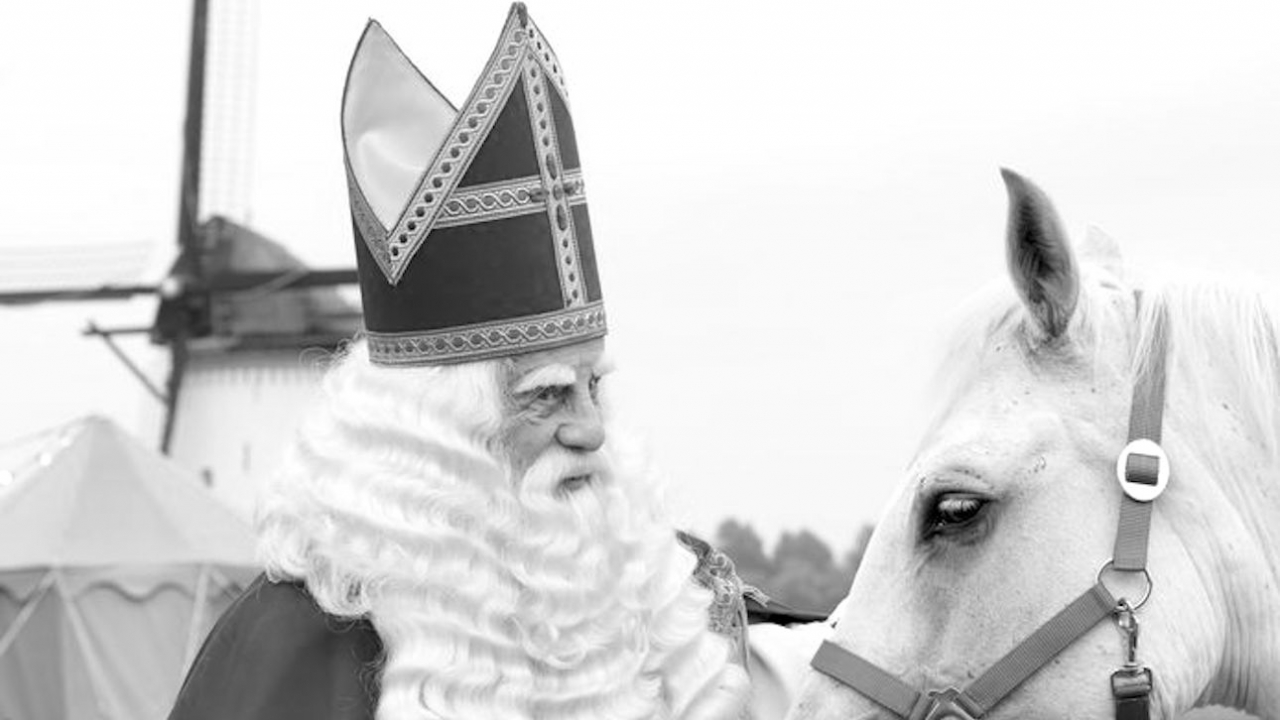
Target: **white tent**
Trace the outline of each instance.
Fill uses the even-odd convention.
[[[82,419],[68,443],[0,496],[0,718],[7,720],[87,719],[142,720],[166,717],[186,670],[213,622],[255,574],[251,529],[210,494],[192,474],[161,457],[103,418]]]

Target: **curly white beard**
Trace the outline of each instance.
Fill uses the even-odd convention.
[[[339,617],[369,617],[386,647],[377,718],[383,720],[443,718],[737,718],[744,710],[748,684],[729,641],[707,629],[710,593],[691,579],[695,558],[679,544],[661,508],[659,485],[640,466],[619,456],[616,428],[603,451],[586,456],[556,448],[539,458],[521,478],[513,479],[491,442],[501,422],[500,367],[496,362],[416,370],[387,370],[369,365],[361,343],[327,380],[328,407],[309,425],[260,511],[261,551],[272,577],[302,579],[321,607]],[[566,496],[558,491],[561,478],[591,473],[593,482]]]

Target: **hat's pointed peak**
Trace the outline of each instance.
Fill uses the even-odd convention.
[[[370,19],[363,32],[349,67],[343,99],[342,128],[347,160],[356,188],[383,227],[395,222],[423,171],[430,162],[456,118],[456,109],[423,75],[376,20]]]

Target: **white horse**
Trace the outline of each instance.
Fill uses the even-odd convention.
[[[1163,443],[1173,469],[1167,490],[1155,501],[1149,540],[1150,601],[1136,613],[1141,625],[1137,655],[1154,672],[1151,717],[1170,719],[1204,703],[1234,707],[1263,718],[1280,719],[1280,361],[1277,356],[1277,325],[1257,294],[1218,284],[1170,281],[1138,287],[1125,277],[1113,243],[1085,242],[1078,263],[1046,196],[1024,178],[1005,172],[1011,202],[1007,249],[1014,294],[1002,287],[982,297],[956,335],[945,365],[938,409],[898,493],[879,521],[831,639],[916,689],[964,688],[1092,584],[1111,555],[1123,490],[1115,478],[1117,454],[1125,447],[1135,379],[1152,361],[1152,339],[1162,316],[1169,333]],[[1124,638],[1112,618],[1098,622],[992,708],[984,718],[1112,718],[1114,709],[1110,676],[1125,660]],[[829,675],[810,670],[789,716],[793,720],[893,718],[897,716]],[[1140,595],[1143,583],[1108,572],[1103,579],[1117,597]]]

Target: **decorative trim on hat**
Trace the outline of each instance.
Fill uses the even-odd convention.
[[[529,120],[535,143],[542,184],[552,190],[546,208],[552,233],[560,279],[560,287],[566,306],[574,307],[584,305],[586,300],[581,276],[579,251],[576,231],[562,179],[561,156],[555,123],[552,117],[548,87],[545,79],[550,72],[533,52],[527,54],[523,66],[526,87],[531,89]]]
[[[547,199],[543,181],[540,176],[531,176],[523,178],[459,188],[444,203],[434,225],[437,228],[483,222],[546,211]],[[581,171],[575,170],[565,174],[565,185],[570,204],[576,205],[586,201]]]
[[[470,362],[519,353],[539,351],[584,341],[607,334],[606,320],[602,301],[513,320],[505,320],[454,328],[438,332],[416,333],[367,333],[371,361],[382,365],[413,365]]]
[[[514,180],[504,181],[458,189],[445,202],[435,222],[434,228],[482,222],[537,212],[543,209],[545,202],[541,195],[542,183],[539,177],[531,176]]]
[[[373,210],[355,177],[348,158],[345,163],[348,184],[352,216],[364,242],[384,272],[389,265],[386,241],[387,230]]]
[[[541,64],[543,69],[554,84],[560,96],[568,106],[568,95],[559,61],[552,48],[549,41],[542,35],[534,23],[530,20],[526,29],[528,33],[528,53]]]

